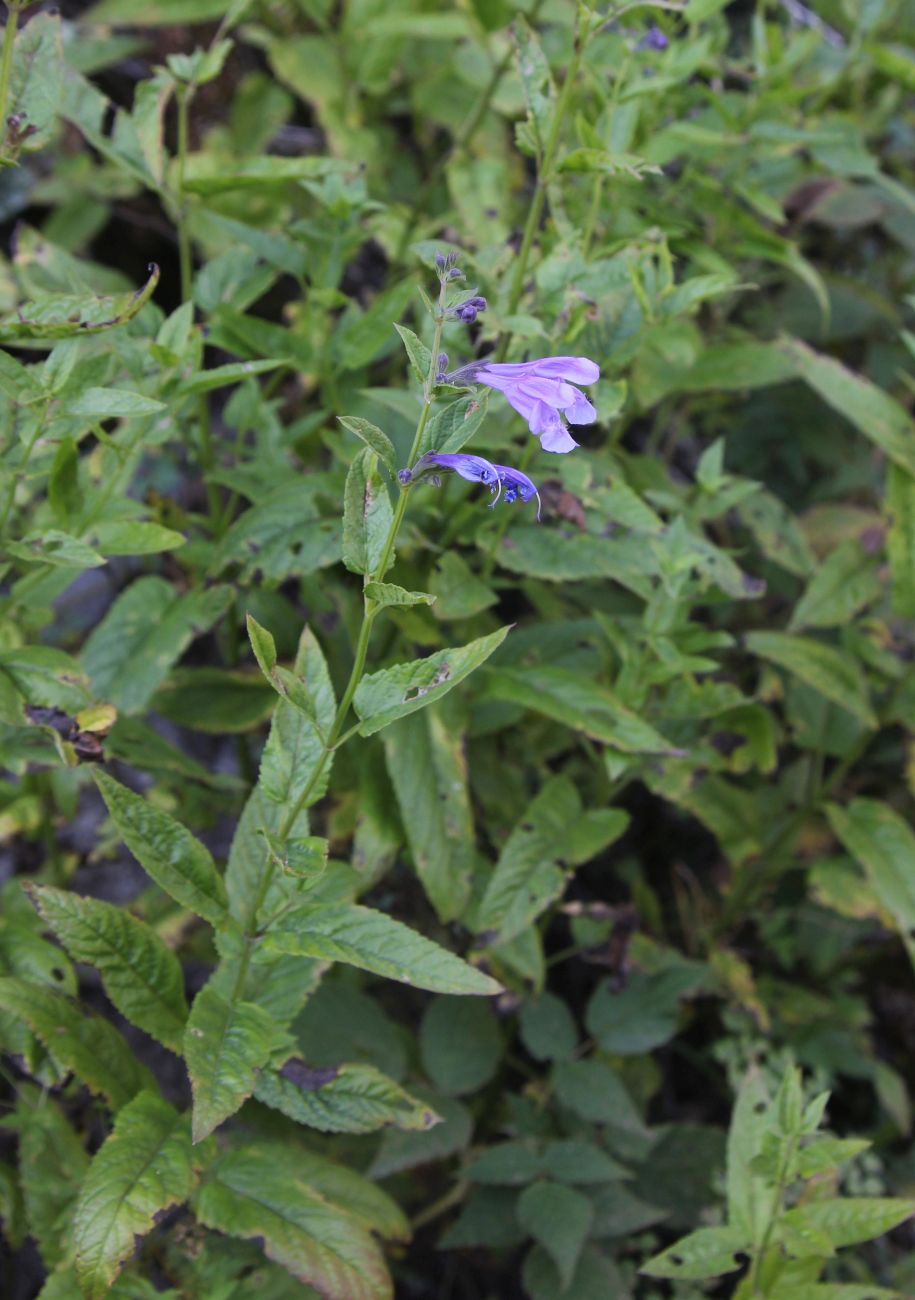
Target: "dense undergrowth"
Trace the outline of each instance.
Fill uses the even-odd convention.
[[[0,60],[0,392],[0,1148],[1,1292],[13,1300],[193,1298],[644,1300],[873,1300],[915,1293],[912,1057],[915,1052],[915,785],[915,382],[915,16],[907,0],[575,4],[497,0],[101,0],[94,7],[9,4]]]

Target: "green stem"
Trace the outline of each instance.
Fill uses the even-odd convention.
[[[357,689],[364,673],[373,623],[381,607],[365,596],[363,616],[354,652],[354,662],[317,764],[304,788],[284,816],[276,834],[280,845],[284,845],[322,777],[330,756],[337,747]],[[424,386],[424,398],[408,461],[409,466],[413,465],[418,453],[434,399],[435,377],[443,327],[446,283],[442,280],[429,371]],[[273,875],[273,859],[268,857],[248,922],[246,949],[242,956],[236,978],[233,1000],[240,995],[250,962],[253,945],[259,933],[257,915],[266,897]],[[366,584],[383,578],[391,559],[406,508],[409,485],[404,485],[394,512],[380,560],[374,571],[366,576]],[[351,728],[344,738],[348,738],[359,728]]]
[[[0,56],[0,128],[2,128],[4,144],[6,136],[6,125],[13,52],[19,17],[19,4],[13,0],[7,7],[7,19],[4,29],[2,52]]]
[[[510,316],[517,310],[522,294],[531,250],[540,222],[546,198],[547,189],[553,178],[553,169],[562,127],[578,77],[584,46],[588,19],[586,9],[580,7],[574,39],[572,59],[566,73],[554,111],[547,140],[540,160],[534,194],[525,225],[520,249],[516,258],[510,288],[506,314]],[[511,336],[510,331],[502,331],[495,353],[496,362],[503,361]]]
[[[751,1297],[761,1297],[765,1294],[760,1289],[760,1273],[772,1239],[781,1206],[782,1197],[787,1181],[787,1176],[798,1140],[796,1136],[792,1136],[786,1142],[779,1165],[768,1221],[758,1248],[754,1252],[747,1282]]]

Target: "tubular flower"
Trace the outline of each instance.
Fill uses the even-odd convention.
[[[509,404],[527,420],[531,432],[540,437],[542,449],[555,453],[568,453],[578,445],[569,433],[567,424],[582,425],[593,423],[598,418],[594,406],[574,384],[593,384],[599,377],[599,366],[586,357],[553,357],[521,363],[473,363],[447,376],[452,383],[467,379],[502,392]]]
[[[400,470],[398,477],[401,483],[406,484],[425,478],[432,482],[439,482],[438,471],[452,472],[469,481],[480,482],[489,487],[495,498],[491,504],[491,508],[497,504],[504,491],[504,500],[510,504],[520,497],[525,502],[536,496],[538,504],[537,518],[540,519],[540,499],[535,485],[525,474],[510,467],[493,464],[481,457],[463,453],[441,453],[429,452],[422,456],[411,469]]]

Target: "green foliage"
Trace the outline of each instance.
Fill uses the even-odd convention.
[[[874,1300],[915,1291],[910,1003],[915,952],[915,633],[914,20],[903,0],[628,5],[351,0],[107,0],[67,17],[15,0],[0,46],[0,596],[0,1017],[3,1252],[21,1292],[48,1300],[434,1295],[620,1300]],[[575,426],[569,455],[542,449],[544,380],[505,399],[478,366],[589,357],[595,424]]]

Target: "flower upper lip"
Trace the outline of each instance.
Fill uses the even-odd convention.
[[[598,416],[594,406],[575,385],[595,383],[599,377],[599,366],[587,357],[563,357],[541,359],[520,363],[500,363],[476,362],[457,370],[447,377],[451,381],[467,379],[502,392],[512,407],[526,419],[532,432],[540,437],[543,449],[557,453],[569,452],[578,445],[569,433],[567,424],[582,425],[593,423]]]

